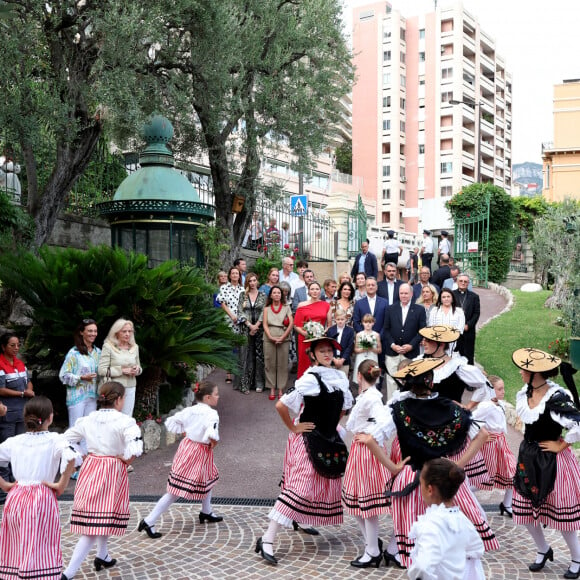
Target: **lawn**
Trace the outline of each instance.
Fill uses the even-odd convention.
[[[554,340],[565,335],[565,329],[555,324],[556,318],[560,315],[560,311],[544,307],[545,300],[550,296],[551,292],[545,291],[534,293],[529,293],[513,290],[514,304],[510,311],[494,319],[478,332],[476,342],[476,362],[481,364],[487,373],[501,376],[504,380],[506,388],[506,399],[515,404],[515,395],[522,386],[522,382],[517,368],[513,363],[511,357],[513,351],[519,348],[528,347],[533,347],[548,351],[549,344]]]

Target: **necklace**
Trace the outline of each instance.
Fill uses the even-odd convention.
[[[531,389],[533,390],[537,390],[548,384],[549,383],[545,382],[540,385],[536,387],[530,385]]]
[[[271,309],[273,313],[277,314],[281,311],[282,307],[282,302],[280,302],[277,311],[274,307],[274,303],[271,304]]]

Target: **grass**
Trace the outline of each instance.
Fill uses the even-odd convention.
[[[515,403],[515,395],[522,385],[519,369],[513,364],[511,356],[516,349],[526,347],[534,347],[548,352],[548,345],[557,338],[564,336],[565,332],[563,328],[555,324],[555,319],[561,315],[560,311],[547,308],[543,305],[552,292],[548,291],[529,293],[513,290],[514,304],[510,311],[494,319],[478,332],[476,341],[476,359],[483,367],[488,374],[499,375],[504,381],[506,389],[506,400]]]

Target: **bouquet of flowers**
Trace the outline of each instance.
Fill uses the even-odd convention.
[[[318,322],[310,320],[308,320],[304,323],[303,328],[307,334],[305,340],[310,340],[316,338],[320,338],[324,336],[324,328],[322,324]]]
[[[371,350],[377,348],[377,339],[375,334],[370,335],[362,335],[359,339],[359,348],[366,350]]]

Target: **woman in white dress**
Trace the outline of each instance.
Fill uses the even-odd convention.
[[[465,316],[463,310],[458,306],[454,295],[451,289],[447,288],[443,288],[440,293],[436,304],[436,308],[430,311],[428,322],[428,326],[445,325],[453,327],[462,335],[465,325]]]

